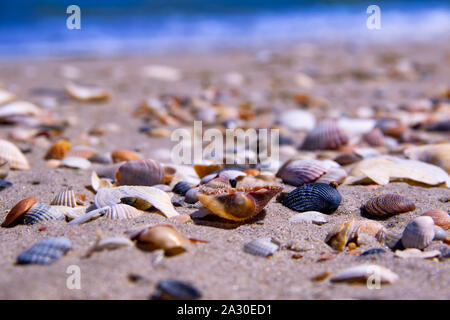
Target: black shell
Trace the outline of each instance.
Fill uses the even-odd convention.
[[[190,300],[199,299],[201,296],[201,292],[196,288],[190,284],[179,280],[166,279],[160,281],[157,286],[157,292],[153,295],[153,299],[168,300]]]
[[[0,180],[0,191],[10,187],[13,186],[13,183],[10,182],[6,180]]]
[[[17,264],[50,264],[54,262],[60,258],[64,254],[72,248],[72,244],[70,240],[66,238],[60,237],[62,238],[50,238],[39,242],[34,245],[21,253],[17,258]]]
[[[181,181],[176,184],[175,185],[172,190],[173,192],[182,196],[185,196],[186,193],[191,187],[188,183],[184,181]]]
[[[341,200],[341,195],[335,187],[324,183],[310,183],[297,188],[292,191],[282,200],[282,204],[287,207],[298,212],[317,211],[327,214],[334,212],[340,204]]]

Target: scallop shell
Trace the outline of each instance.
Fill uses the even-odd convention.
[[[437,209],[433,209],[426,212],[421,215],[424,216],[430,216],[433,220],[435,225],[439,226],[445,230],[449,230],[450,228],[450,217],[448,213],[442,210]]]
[[[44,204],[37,203],[30,208],[24,215],[23,218],[24,224],[30,225],[44,221],[57,220],[61,220],[65,219],[66,210],[64,209],[67,207],[59,206],[52,206]]]
[[[63,255],[72,248],[72,244],[70,240],[66,238],[60,237],[62,238],[50,238],[39,242],[22,252],[17,258],[17,264],[50,264],[56,261]]]
[[[125,204],[117,204],[106,208],[103,215],[108,218],[114,220],[124,220],[133,219],[142,215],[143,211],[137,209],[129,205]]]
[[[383,133],[377,126],[370,131],[363,135],[363,139],[371,146],[376,147],[380,147],[385,145],[385,139]]]
[[[127,150],[116,150],[112,152],[111,157],[114,163],[117,163],[126,161],[139,160],[139,156],[132,152]]]
[[[313,130],[308,133],[303,142],[300,149],[305,150],[333,150],[338,149],[343,145],[347,144],[348,140],[346,133],[339,128],[335,120],[328,119],[320,122]]]
[[[71,148],[71,145],[69,141],[65,139],[62,139],[53,144],[46,154],[45,159],[47,160],[51,159],[55,159],[59,160],[63,159]]]
[[[132,240],[137,240],[138,246],[143,249],[148,250],[154,250],[161,249],[165,251],[166,255],[173,255],[178,254],[184,252],[190,248],[191,244],[190,240],[184,236],[175,229],[172,225],[166,224],[158,224],[144,229],[139,232],[131,237]]]
[[[1,226],[3,227],[7,227],[9,226],[15,221],[19,218],[23,216],[32,206],[36,204],[37,200],[37,199],[33,197],[29,197],[22,200],[17,203],[10,211],[5,218],[5,219]]]
[[[277,173],[276,176],[282,179],[283,182],[295,186],[301,186],[308,183],[313,182],[326,173],[328,168],[321,162],[316,160],[295,160],[283,166],[280,169]]]
[[[233,189],[219,190],[209,193],[198,192],[197,195],[201,203],[212,213],[222,218],[235,221],[244,221],[249,219],[260,213],[272,198],[281,192],[282,188],[278,186],[265,186],[263,187],[254,187],[242,189]]]
[[[402,235],[401,242],[405,248],[412,248],[423,249],[427,247],[431,242],[434,238],[435,234],[434,227],[434,223],[432,218],[427,216],[419,216],[413,220],[408,224],[404,230]]]
[[[186,192],[190,190],[188,189],[191,189],[191,185],[188,183],[184,181],[180,181],[173,187],[172,192],[173,192],[182,196],[185,196]]]
[[[145,210],[153,206],[160,211],[168,218],[170,218],[178,215],[171,202],[169,195],[165,192],[159,189],[153,187],[139,186],[120,186],[122,187],[108,188],[100,188],[95,197],[94,201],[97,208],[102,208],[115,205],[122,202],[122,199],[132,199],[132,205],[138,209]]]
[[[421,161],[435,165],[440,167],[450,174],[450,143],[443,143],[441,144],[436,144],[417,147],[412,147],[405,150],[404,153],[409,159]]]
[[[83,158],[77,157],[66,157],[61,161],[60,166],[77,169],[87,170],[88,169],[91,167],[91,162]]]
[[[74,191],[68,188],[66,188],[66,189],[58,193],[55,197],[50,204],[52,205],[61,206],[75,207],[80,204],[83,204],[81,198],[77,197]]]
[[[9,172],[10,168],[9,161],[5,159],[0,159],[0,179],[2,179],[6,178]]]
[[[244,251],[250,254],[258,256],[267,257],[272,256],[279,249],[279,245],[273,242],[271,238],[259,238],[261,239],[256,239],[249,242],[244,245]]]
[[[99,87],[92,87],[84,86],[73,83],[67,83],[64,89],[66,93],[72,98],[79,101],[99,101],[108,99],[110,97],[110,93],[107,89]]]
[[[169,279],[164,279],[159,282],[157,286],[157,291],[153,294],[152,299],[163,300],[193,300],[201,298],[202,294],[199,290],[190,284],[182,281]]]
[[[310,211],[317,211],[328,214],[334,212],[338,207],[341,201],[341,196],[337,189],[330,185],[322,183],[311,183],[300,187],[298,187],[292,191],[282,200],[282,204],[290,209],[301,212]]]
[[[332,282],[355,282],[359,281],[366,282],[369,278],[374,277],[379,279],[380,283],[393,283],[399,279],[398,275],[386,268],[381,266],[375,265],[361,265],[345,269],[333,276],[330,280]]]
[[[164,183],[164,170],[160,163],[154,160],[150,159],[146,159],[144,160],[135,160],[127,162],[120,167],[116,175],[119,185],[135,185],[150,186]]]
[[[28,170],[31,168],[26,158],[19,148],[9,141],[0,139],[0,160],[5,160],[9,162],[10,168],[20,170]]]
[[[361,206],[361,210],[369,215],[381,218],[385,218],[414,210],[415,210],[415,204],[410,200],[405,197],[399,195],[393,194],[385,194],[374,197]]]

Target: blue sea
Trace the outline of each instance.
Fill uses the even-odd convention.
[[[132,0],[126,1],[110,0],[106,1],[84,0],[50,0],[34,1],[16,0],[12,1],[0,0],[0,57],[48,57],[71,56],[115,56],[131,54],[157,54],[169,52],[204,51],[228,48],[271,47],[304,41],[313,42],[352,42],[357,43],[380,42],[417,41],[443,38],[450,35],[450,1],[327,1],[279,0],[275,1],[259,0]],[[381,30],[369,30],[366,26],[366,21],[370,14],[366,13],[367,6],[376,4],[381,8]],[[81,29],[68,30],[66,20],[71,15],[66,13],[67,6],[77,4],[81,11]]]

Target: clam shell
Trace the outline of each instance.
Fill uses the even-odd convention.
[[[104,212],[104,216],[110,219],[115,220],[124,220],[133,219],[142,215],[143,211],[137,209],[129,205],[125,204],[117,204],[106,208]]]
[[[192,188],[188,190],[185,195],[185,202],[190,204],[194,204],[198,202],[199,200],[198,195],[197,197],[197,192],[199,192],[200,188]]]
[[[366,202],[361,208],[363,212],[375,217],[384,218],[415,210],[415,204],[410,200],[405,197],[399,195],[393,194],[384,194],[373,198]]]
[[[10,168],[9,161],[5,159],[0,159],[0,179],[2,179],[6,178],[9,172]]]
[[[61,220],[65,219],[66,210],[64,209],[67,207],[59,206],[52,206],[44,204],[37,203],[30,208],[24,215],[23,218],[24,224],[30,225],[44,221],[57,220]]]
[[[303,142],[300,149],[305,150],[334,150],[339,148],[344,145],[348,143],[348,138],[345,132],[339,128],[335,120],[328,119],[320,122],[313,130],[308,133]]]
[[[137,234],[132,236],[132,240],[137,240],[139,247],[146,250],[155,250],[160,249],[164,250],[167,255],[173,255],[181,253],[189,249],[191,245],[190,240],[184,236],[175,229],[172,225],[166,224],[160,224],[151,226],[142,230]]]
[[[64,89],[66,93],[72,98],[79,101],[99,101],[108,99],[110,96],[109,90],[99,87],[94,87],[84,86],[73,83],[67,83]]]
[[[173,187],[172,192],[173,192],[182,196],[186,196],[185,195],[191,188],[190,184],[184,181],[180,181]]]
[[[124,162],[135,160],[139,160],[139,156],[132,152],[127,150],[116,150],[112,152],[111,157],[114,163]]]
[[[56,159],[59,160],[63,159],[71,148],[71,145],[69,141],[65,139],[62,139],[53,144],[48,151],[45,157],[46,160],[52,159]]]
[[[301,212],[310,211],[317,211],[328,214],[334,212],[338,207],[341,201],[341,196],[337,189],[327,184],[321,183],[311,183],[300,187],[298,187],[292,191],[282,200],[282,204],[290,209]]]
[[[5,218],[5,219],[1,226],[3,227],[7,227],[9,226],[15,221],[29,210],[32,206],[36,204],[37,200],[37,199],[33,197],[29,197],[22,200],[17,203],[10,211]]]
[[[164,172],[163,168],[160,163],[154,160],[150,159],[143,160],[137,160],[129,161],[122,165],[119,169],[117,173],[116,177],[120,185],[135,185],[150,186],[164,183]]]
[[[331,277],[330,281],[335,282],[353,282],[360,281],[365,282],[372,276],[378,276],[381,283],[393,283],[399,279],[398,275],[386,268],[381,266],[375,265],[361,265],[342,270],[342,271]]]
[[[70,240],[66,238],[60,237],[62,238],[50,238],[39,242],[34,245],[21,253],[17,258],[17,264],[50,264],[56,261],[63,255],[72,248],[72,244]]]
[[[434,223],[432,218],[427,216],[420,216],[411,221],[406,227],[402,235],[401,242],[405,248],[412,248],[423,249],[427,247],[431,242],[434,238],[435,234],[434,227]]]
[[[92,162],[96,162],[91,160],[93,159],[93,158],[97,153],[95,149],[91,147],[82,145],[77,145],[79,146],[75,146],[72,148],[67,152],[67,156],[73,157],[77,157],[87,159]],[[109,163],[109,160],[105,163]]]
[[[320,161],[314,160],[294,160],[286,165],[281,167],[276,176],[282,179],[283,182],[294,186],[301,186],[308,183],[313,182],[326,173],[328,168]]]
[[[157,291],[153,295],[152,299],[165,300],[193,300],[201,298],[202,294],[199,290],[190,284],[182,281],[169,279],[164,279],[159,282],[157,286]]]
[[[90,168],[91,164],[90,161],[87,160],[83,158],[77,157],[66,157],[61,161],[60,166],[62,166],[70,168],[86,170]]]
[[[24,154],[20,150],[19,148],[9,141],[0,139],[0,160],[5,160],[9,162],[10,168],[20,170],[28,170],[31,168]]]
[[[256,239],[249,242],[244,245],[244,251],[250,254],[258,256],[267,257],[271,256],[272,255],[279,249],[279,245],[273,242],[271,238],[259,238],[261,239]]]
[[[165,192],[159,189],[153,187],[139,186],[120,186],[122,187],[108,188],[100,188],[95,197],[94,201],[97,208],[101,208],[114,205],[122,202],[122,199],[128,198],[131,199],[135,199],[133,205],[139,209],[145,210],[153,206],[160,211],[168,218],[170,218],[178,215],[171,202],[169,195]]]
[[[289,220],[289,221],[294,223],[298,222],[302,222],[313,223],[319,225],[320,225],[324,224],[328,222],[326,215],[316,211],[309,211],[293,215]]]
[[[58,193],[55,197],[50,204],[52,205],[61,206],[75,207],[79,204],[81,203],[81,199],[77,197],[74,191],[68,188],[66,188],[66,189]]]
[[[424,216],[430,216],[433,220],[435,224],[436,225],[444,229],[445,230],[449,230],[450,228],[450,217],[448,213],[442,210],[437,209],[433,209],[426,212],[421,215]]]
[[[447,235],[447,231],[440,227],[435,225],[434,228],[434,234],[435,232],[434,240],[440,240],[444,241],[446,239]]]
[[[363,159],[363,157],[354,152],[345,152],[347,153],[342,153],[335,158],[334,161],[335,161],[341,165],[346,165],[354,163],[359,161]]]
[[[450,143],[444,143],[440,144],[436,144],[417,147],[412,147],[405,150],[404,153],[408,158],[432,164],[440,167],[448,173],[450,172]]]

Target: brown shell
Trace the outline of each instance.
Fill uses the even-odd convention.
[[[339,155],[333,160],[343,166],[357,162],[363,159],[363,157],[354,152],[347,152]]]
[[[165,166],[163,167],[164,179],[164,184],[170,184],[175,175],[177,171],[176,168],[175,168],[171,166]]]
[[[193,167],[199,178],[202,178],[214,172],[223,168],[223,165],[219,164],[194,164]]]
[[[377,127],[374,128],[365,134],[364,134],[363,138],[370,146],[377,147],[384,146],[385,144],[385,139],[383,134],[381,130]]]
[[[111,153],[112,160],[115,163],[126,161],[137,160],[139,159],[139,156],[132,152],[127,150],[116,150]]]
[[[3,227],[7,227],[9,226],[16,220],[28,211],[37,201],[37,199],[33,197],[29,197],[22,200],[17,203],[10,211],[5,218],[1,226]]]
[[[158,224],[144,229],[137,234],[132,236],[132,240],[137,240],[139,247],[145,250],[155,250],[160,249],[164,250],[167,255],[172,255],[184,252],[191,246],[190,240],[177,231],[172,225],[166,224]]]
[[[160,163],[154,160],[150,159],[145,159],[143,160],[137,160],[129,161],[122,165],[119,169],[116,174],[116,178],[120,186],[121,185],[146,186],[151,186],[159,184],[163,184],[164,180],[164,172],[163,168]]]
[[[444,229],[445,230],[449,230],[450,228],[450,217],[448,213],[442,210],[436,209],[432,209],[422,214],[422,216],[430,216],[433,220],[435,224],[436,225]]]
[[[294,160],[286,165],[281,167],[277,173],[276,176],[282,179],[283,182],[294,186],[301,186],[308,183],[312,182],[316,180],[320,177],[327,172],[327,168],[320,162],[315,160]]]
[[[327,119],[320,122],[313,130],[308,133],[303,142],[300,149],[305,150],[335,150],[347,144],[349,140],[345,132],[339,128],[336,121],[331,119]]]
[[[220,190],[214,193],[207,194],[202,192],[197,193],[200,202],[212,213],[222,218],[235,221],[245,221],[261,212],[271,199],[280,192],[282,191],[282,187],[276,186],[266,186],[262,187],[256,187],[240,189],[234,189]]]
[[[71,148],[71,145],[69,141],[65,139],[62,139],[53,144],[48,151],[45,157],[46,160],[53,159],[61,160],[62,159],[66,156],[68,152]]]
[[[405,197],[399,195],[393,194],[385,194],[373,198],[366,202],[361,208],[362,211],[370,215],[381,218],[386,218],[395,215],[411,211],[415,209],[415,204],[410,200]]]

